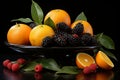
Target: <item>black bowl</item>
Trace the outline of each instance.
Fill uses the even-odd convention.
[[[71,51],[74,52],[72,51],[76,52],[86,51],[90,50],[88,51],[93,50],[99,48],[99,46],[86,46],[72,47],[45,47],[37,46],[23,45],[14,44],[6,42],[4,43],[10,48],[18,52],[23,53],[38,53],[39,54],[44,53],[57,52],[66,52],[70,51],[71,53]]]

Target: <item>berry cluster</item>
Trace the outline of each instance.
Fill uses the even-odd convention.
[[[21,67],[27,63],[27,61],[25,59],[21,58],[17,59],[16,61],[12,61],[8,59],[4,60],[3,62],[3,66],[8,69],[14,72],[19,71]],[[35,65],[34,70],[36,72],[41,72],[43,68],[44,67],[40,64],[36,64],[38,65]]]
[[[20,69],[22,65],[26,63],[26,60],[22,58],[17,59],[16,61],[12,61],[8,59],[4,60],[3,62],[3,66],[9,69],[10,70],[12,70],[14,72],[19,71],[19,69]]]
[[[84,74],[89,74],[93,72],[96,72],[97,66],[95,63],[93,64],[91,64],[91,65],[84,68],[83,71]]]
[[[97,41],[94,36],[90,36],[92,35],[88,33],[83,33],[83,31],[84,29],[82,24],[80,23],[79,23],[72,29],[64,23],[62,21],[60,24],[59,22],[56,26],[55,35],[52,37],[50,37],[48,36],[43,39],[42,46],[45,47],[60,46],[60,47],[71,46],[75,47],[80,46],[88,46],[97,45]]]

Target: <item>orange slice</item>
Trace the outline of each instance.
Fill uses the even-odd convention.
[[[83,69],[88,66],[89,66],[94,63],[95,63],[95,62],[94,58],[90,55],[86,53],[78,53],[76,57],[76,64],[78,67],[79,68]]]
[[[112,62],[108,56],[103,52],[102,51],[98,51],[97,55],[96,56],[96,62],[99,67],[107,70],[110,69],[112,69],[114,66],[113,62]]]

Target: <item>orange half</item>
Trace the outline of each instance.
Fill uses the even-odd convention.
[[[95,63],[95,62],[94,58],[90,55],[86,53],[78,53],[76,57],[76,64],[78,67],[79,68],[83,69],[88,66],[89,66],[94,63]]]
[[[104,69],[112,69],[114,66],[113,62],[112,62],[108,56],[103,52],[102,51],[98,51],[97,55],[96,56],[96,62],[98,66]]]

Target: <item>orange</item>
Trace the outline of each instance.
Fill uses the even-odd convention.
[[[79,68],[83,69],[88,66],[89,66],[94,63],[95,63],[95,62],[94,58],[90,55],[86,53],[78,53],[76,57],[76,64],[78,67]]]
[[[46,25],[38,25],[36,26],[31,30],[29,38],[30,42],[32,46],[41,46],[42,44],[43,39],[48,36],[52,37],[55,33],[54,31],[50,26]]]
[[[107,70],[110,69],[112,69],[114,66],[113,62],[112,62],[108,56],[103,52],[102,51],[98,51],[98,53],[96,55],[96,62],[99,67]]]
[[[93,35],[93,29],[91,25],[88,21],[80,20],[76,20],[78,21],[74,21],[71,25],[72,30],[78,23],[84,24],[83,25],[84,28],[83,33],[91,33],[89,34]]]
[[[25,24],[18,23],[20,24],[16,24],[12,26],[11,26],[7,33],[7,41],[10,43],[24,45],[29,44],[29,36],[31,29],[32,31],[31,27]]]
[[[71,20],[70,16],[65,10],[61,9],[55,9],[50,11],[45,15],[44,22],[50,17],[55,24],[55,25],[61,22],[63,22],[67,24],[69,27],[71,24]]]

